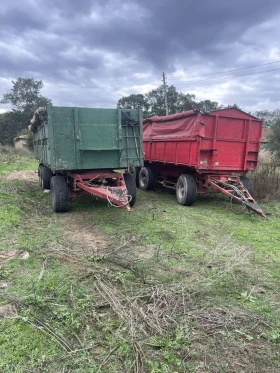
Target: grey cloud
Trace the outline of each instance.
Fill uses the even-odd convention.
[[[56,104],[92,105],[114,106],[121,92],[135,91],[134,85],[148,84],[152,82],[160,84],[160,74],[164,69],[171,83],[179,66],[190,75],[201,74],[268,62],[277,59],[270,55],[273,47],[277,52],[280,14],[280,2],[276,0],[268,0],[264,3],[260,0],[211,1],[193,0],[140,0],[136,1],[120,0],[60,0],[36,0],[28,1],[4,0],[0,10],[0,42],[5,45],[0,50],[0,77],[15,79],[20,76],[30,76],[43,80],[46,84],[45,94],[50,96]],[[261,103],[268,96],[272,104],[278,105],[276,90],[269,86],[273,73],[267,79],[258,75],[254,78],[261,83],[250,92],[244,90],[237,96],[235,78],[230,88],[232,93],[225,93],[221,100],[224,104],[236,102],[247,107]],[[185,91],[203,89],[203,85],[185,84],[177,87]],[[137,79],[135,73],[148,73],[149,78]],[[206,84],[207,92],[211,86],[215,87],[218,83],[210,82]],[[245,77],[240,80],[250,83],[250,78]],[[0,85],[0,97],[5,91]]]
[[[247,0],[246,2],[239,0],[234,2],[224,1],[208,2],[196,1],[169,1],[153,2],[144,0],[139,3],[139,7],[145,15],[139,22],[138,14],[127,13],[125,18],[116,18],[112,17],[120,3],[111,1],[102,15],[104,25],[97,24],[86,18],[84,28],[77,19],[66,32],[74,38],[87,40],[87,44],[91,46],[106,46],[115,51],[121,50],[125,53],[130,53],[136,50],[139,56],[161,67],[167,67],[177,55],[187,56],[191,51],[198,51],[203,56],[211,55],[211,45],[222,45],[224,51],[230,50],[232,43],[237,41],[252,27],[266,20],[280,11],[280,3],[275,0],[268,0],[263,7],[263,1]],[[126,2],[122,2],[122,8],[124,12]]]
[[[30,2],[22,2],[20,3],[12,1],[7,1],[5,6],[0,8],[0,30],[1,32],[10,30],[17,33],[21,33],[30,30],[37,30],[46,29],[48,22],[48,20],[44,12],[40,11],[42,10]],[[10,6],[7,5],[10,3]]]

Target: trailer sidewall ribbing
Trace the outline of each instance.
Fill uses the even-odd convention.
[[[107,200],[108,204],[118,207],[124,207],[130,211],[136,200],[136,188],[135,179],[126,174],[131,167],[139,168],[143,167],[142,136],[142,112],[138,110],[104,109],[61,107],[49,105],[47,109],[47,119],[37,125],[37,129],[34,135],[34,151],[39,162],[38,175],[42,189],[51,189],[52,207],[55,212],[63,212],[68,210],[69,202],[72,198],[88,193]]]

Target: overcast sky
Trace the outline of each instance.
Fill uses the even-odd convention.
[[[160,85],[163,71],[165,71],[168,84],[174,84],[178,90],[187,93],[194,93],[199,100],[209,99],[218,101],[223,104],[238,104],[245,110],[280,109],[280,63],[273,63],[280,60],[280,0],[272,0],[119,0],[1,0],[0,11],[0,97],[11,88],[11,80],[21,77],[31,77],[44,80],[43,94],[51,99],[55,105],[102,107],[116,107],[117,100],[123,96],[133,93],[144,93]],[[220,72],[254,66],[267,63],[268,65],[241,70],[225,74]],[[0,109],[5,109],[7,105],[0,105]]]

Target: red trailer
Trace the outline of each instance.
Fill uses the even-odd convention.
[[[258,155],[262,134],[262,121],[255,117],[235,108],[228,108],[205,113],[193,110],[171,115],[159,117],[157,116],[145,119],[143,132],[144,152],[145,163],[139,174],[139,185],[142,190],[152,189],[157,181],[161,182],[164,186],[175,189],[178,203],[182,205],[192,205],[196,198],[197,193],[204,193],[219,191],[227,195],[234,200],[265,217],[265,216],[252,197],[252,187],[249,179],[245,176],[247,172],[255,170],[258,163]]]

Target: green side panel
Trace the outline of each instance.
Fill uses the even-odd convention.
[[[48,121],[52,120],[53,137],[54,149],[53,147],[54,161],[54,166],[55,170],[72,170],[77,169],[77,161],[76,138],[74,108],[68,107],[54,107],[48,108]]]
[[[81,169],[94,169],[103,168],[108,169],[120,167],[120,153],[118,127],[118,113],[116,109],[96,109],[82,108],[78,110],[78,124],[79,138],[78,147],[79,155],[78,153],[79,167]]]
[[[48,113],[48,121],[38,129],[35,135],[35,152],[41,163],[45,164],[54,171],[73,170],[114,169],[125,169],[132,165],[137,166],[143,166],[142,137],[142,112],[137,110],[103,109],[87,108],[59,107],[51,105],[47,107]]]
[[[51,161],[50,143],[49,136],[49,128],[47,124],[45,122],[45,124],[41,126],[37,132],[34,137],[34,151],[36,156],[40,163],[42,163],[50,167],[52,166]]]

